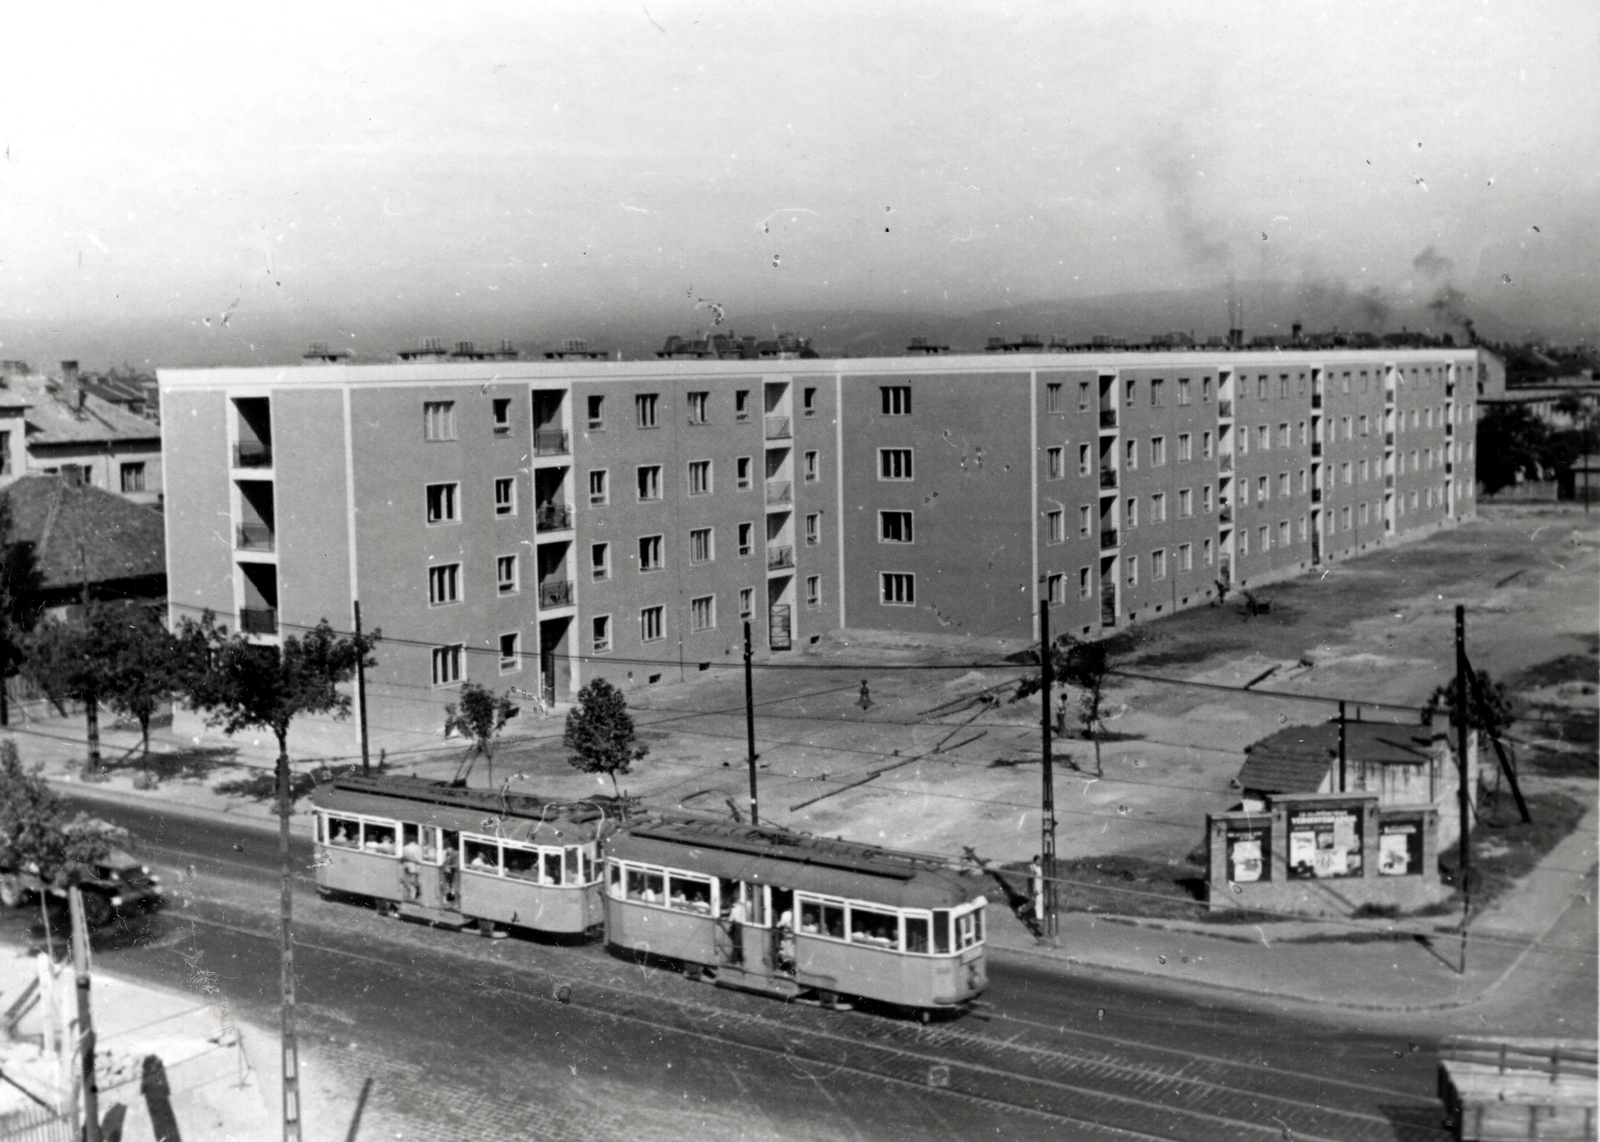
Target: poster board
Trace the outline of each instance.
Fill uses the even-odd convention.
[[[1225,854],[1227,879],[1232,883],[1250,883],[1271,880],[1271,826],[1266,820],[1246,822],[1228,821],[1225,828]]]
[[[1360,806],[1318,806],[1314,808],[1290,809],[1287,814],[1288,848],[1287,862],[1289,879],[1320,879],[1358,877],[1362,876],[1362,810]]]
[[[1395,817],[1381,819],[1379,825],[1378,872],[1380,876],[1396,876],[1419,875],[1423,872],[1424,825],[1421,817]]]

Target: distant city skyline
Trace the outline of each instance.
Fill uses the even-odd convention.
[[[274,6],[269,22],[238,14],[111,13],[90,24],[57,12],[29,12],[15,27],[27,50],[8,66],[0,170],[0,355],[184,363],[274,363],[312,337],[371,354],[397,349],[396,332],[469,338],[692,332],[716,324],[766,335],[774,314],[965,315],[1117,294],[1236,290],[1261,318],[1288,287],[1336,312],[1431,313],[1442,329],[1463,316],[1566,340],[1600,336],[1600,114],[1599,9],[1573,3],[1262,5],[813,5],[790,11],[662,2],[569,8],[479,5],[463,10]]]

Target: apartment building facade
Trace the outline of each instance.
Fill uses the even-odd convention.
[[[193,370],[160,373],[171,602],[174,619],[208,608],[253,637],[271,640],[326,618],[347,630],[359,599],[366,628],[382,627],[386,643],[367,685],[373,730],[437,734],[454,689],[465,679],[565,702],[592,676],[638,687],[740,657],[746,619],[758,654],[780,653],[841,627],[1027,638],[1035,634],[1039,601],[1051,601],[1053,629],[1087,636],[1209,601],[1220,583],[1247,588],[1434,529],[1472,514],[1473,350],[1135,352],[847,359],[486,362]]]

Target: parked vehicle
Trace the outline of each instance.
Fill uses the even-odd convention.
[[[98,864],[80,869],[77,883],[82,891],[85,919],[91,927],[103,926],[117,917],[157,909],[164,900],[164,890],[158,877],[134,855],[122,849],[112,849]],[[67,894],[66,886],[42,881],[35,866],[0,871],[0,905],[10,908],[23,907],[43,894],[65,901]]]

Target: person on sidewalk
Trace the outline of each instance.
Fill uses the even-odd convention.
[[[1032,903],[1034,922],[1042,932],[1045,921],[1045,880],[1041,857],[1036,854],[1032,859],[1029,867],[1030,885],[1030,896]]]

